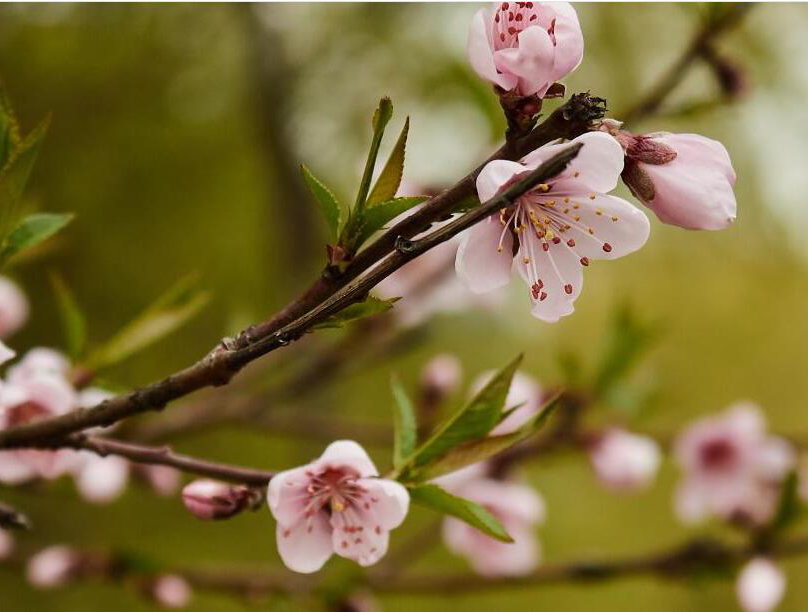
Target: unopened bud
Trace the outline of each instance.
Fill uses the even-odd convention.
[[[246,486],[236,486],[221,482],[203,479],[194,481],[185,486],[182,491],[183,502],[187,509],[198,518],[204,520],[217,520],[229,518],[251,506],[256,494]]]
[[[450,354],[441,354],[434,357],[424,366],[421,376],[421,383],[425,394],[442,398],[456,391],[459,387],[462,377],[462,367],[458,358]]]
[[[191,587],[185,579],[180,576],[173,574],[167,574],[157,578],[152,587],[152,595],[155,601],[160,605],[167,608],[183,608],[189,605],[191,599],[193,594]]]
[[[76,572],[81,561],[80,556],[76,551],[66,546],[57,545],[44,549],[29,559],[26,571],[27,579],[33,586],[45,589],[54,588],[65,585]]]

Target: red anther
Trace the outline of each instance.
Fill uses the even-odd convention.
[[[505,40],[505,35],[506,34],[502,33],[500,35],[500,39],[503,43]]]
[[[549,250],[550,246],[549,243],[545,242],[542,245],[542,247],[545,252]]]
[[[526,8],[531,9],[532,9],[534,5],[533,2],[526,2],[525,4]]]
[[[543,288],[544,285],[542,280],[541,279],[537,279],[537,285],[540,289]]]
[[[537,18],[538,17],[534,14],[530,17],[529,21],[535,21]]]
[[[508,33],[512,35],[516,33],[516,29],[513,27],[509,27],[508,29]]]
[[[574,239],[570,239],[567,241],[567,245],[570,247],[574,247],[576,243],[575,243]]]
[[[516,21],[522,21],[523,17],[524,16],[520,13],[521,14],[517,14],[515,18]]]
[[[603,247],[603,251],[607,253],[612,251],[612,246],[608,243],[604,243],[602,249]]]
[[[509,7],[509,3],[505,2],[501,5],[502,10],[507,10]]]
[[[495,23],[499,23],[500,21],[500,15],[498,11],[497,14],[495,16]]]
[[[573,288],[572,284],[569,284],[565,285],[564,289],[567,294],[572,294],[573,290]]]
[[[558,237],[554,237],[553,239],[553,243],[555,244],[559,244],[561,241],[562,240]]]
[[[588,257],[582,257],[580,261],[580,263],[584,266],[588,266],[589,264],[589,262]]]
[[[546,299],[547,298],[547,294],[546,292],[542,292],[539,298],[539,301],[542,301]]]

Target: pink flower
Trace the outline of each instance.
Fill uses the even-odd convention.
[[[726,520],[738,520],[762,525],[772,516],[780,494],[780,486],[784,478],[794,465],[795,459],[793,450],[786,441],[766,434],[764,420],[759,408],[753,404],[743,403],[732,406],[720,415],[701,419],[684,431],[675,441],[674,456],[685,474],[676,494],[676,509],[681,518],[688,522],[699,521],[712,514]]]
[[[688,229],[717,230],[725,228],[735,220],[737,208],[733,187],[736,181],[736,175],[726,149],[720,142],[695,134],[675,134],[664,132],[635,136],[625,131],[616,131],[615,123],[605,128],[612,132],[625,149],[626,160],[622,178],[635,196],[654,212],[662,222]]]
[[[166,608],[183,608],[189,605],[193,594],[191,587],[183,577],[172,574],[166,574],[157,578],[152,588],[152,593],[156,602]]]
[[[113,455],[102,457],[88,451],[79,451],[75,459],[75,464],[72,470],[78,490],[84,499],[92,503],[105,504],[113,501],[122,495],[125,490],[129,480],[130,464],[125,459]]]
[[[505,2],[494,5],[493,15],[482,9],[472,19],[468,40],[468,53],[471,65],[480,77],[505,91],[516,91],[519,95],[543,97],[551,85],[571,72],[580,64],[583,54],[583,37],[576,13],[570,4],[565,2]]]
[[[198,518],[204,520],[217,520],[229,518],[240,512],[249,506],[254,497],[249,488],[244,486],[236,486],[221,482],[207,479],[200,479],[192,482],[185,486],[182,491],[183,502],[188,510]]]
[[[18,375],[13,376],[9,371],[9,382],[0,389],[0,430],[67,413],[74,408],[76,399],[73,389],[64,378],[44,371],[21,374],[17,369]],[[73,451],[65,450],[54,451],[22,449],[0,452],[0,481],[9,484],[18,484],[37,477],[53,479],[68,471],[73,467],[76,455]]]
[[[468,482],[460,487],[456,494],[481,505],[498,519],[514,541],[510,543],[501,542],[488,536],[466,523],[454,518],[445,518],[443,525],[443,538],[447,546],[452,552],[464,556],[478,573],[487,576],[524,575],[533,570],[539,561],[540,553],[539,545],[534,532],[535,525],[543,522],[545,514],[544,502],[537,492],[525,485],[482,478]]]
[[[736,592],[740,606],[746,612],[770,612],[776,608],[785,594],[786,578],[781,569],[770,560],[763,557],[758,557],[749,561],[742,569],[738,576],[736,584]]]
[[[440,401],[455,392],[460,385],[462,378],[462,365],[456,356],[449,354],[438,354],[427,362],[421,372],[421,383],[422,393],[427,397]]]
[[[178,470],[166,466],[141,464],[135,466],[137,475],[143,478],[151,487],[157,495],[164,496],[171,496],[176,492],[181,483],[181,475]]]
[[[515,410],[490,432],[490,435],[503,435],[513,432],[524,424],[541,410],[543,397],[541,388],[537,380],[522,372],[515,372],[505,402],[505,409],[515,408]],[[471,386],[472,393],[476,394],[488,383],[494,374],[492,370],[479,375]]]
[[[67,378],[69,374],[70,364],[66,357],[56,350],[44,347],[37,347],[28,351],[18,363],[8,368],[7,377],[8,382],[21,382],[33,376],[48,374]]]
[[[29,312],[29,306],[28,301],[25,295],[16,284],[5,276],[0,276],[0,338],[7,338],[19,329],[26,322]]]
[[[601,483],[610,489],[629,491],[647,487],[654,479],[661,461],[660,449],[654,440],[645,436],[638,435],[616,428],[608,430],[591,448],[589,455],[596,474]]]
[[[79,555],[72,549],[66,546],[58,545],[43,549],[28,560],[26,572],[29,583],[36,587],[44,589],[54,588],[65,585],[70,579],[80,563]]]
[[[287,567],[297,572],[310,573],[319,570],[333,553],[352,560],[363,566],[374,564],[384,555],[388,547],[389,531],[402,523],[408,511],[409,494],[402,485],[394,481],[378,478],[378,472],[364,449],[355,442],[342,440],[330,444],[320,458],[307,465],[280,473],[270,480],[267,497],[270,509],[277,522],[277,543],[280,556]]]
[[[515,204],[484,220],[465,232],[456,260],[457,272],[473,292],[484,293],[508,284],[514,266],[528,285],[533,315],[552,323],[574,311],[573,303],[582,288],[583,268],[595,259],[613,259],[635,251],[647,241],[650,225],[644,214],[625,200],[604,194],[615,187],[623,165],[623,150],[613,138],[599,131],[581,135],[572,142],[583,143],[582,149],[566,170],[546,184],[539,185],[519,198]],[[495,160],[486,165],[477,178],[477,190],[481,201],[487,201],[569,145],[556,144],[541,147],[518,162]]]

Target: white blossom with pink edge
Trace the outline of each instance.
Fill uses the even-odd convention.
[[[542,98],[551,85],[573,71],[582,61],[584,42],[579,22],[573,6],[566,2],[506,2],[494,4],[493,14],[482,8],[473,18],[469,32],[467,49],[471,66],[479,76],[505,91],[514,91],[523,96],[535,95]]]
[[[627,159],[623,179],[633,194],[657,215],[662,222],[687,229],[708,230],[724,229],[736,219],[737,205],[733,188],[737,179],[727,149],[718,141],[696,134],[677,134],[661,132],[635,137],[626,150]],[[669,154],[660,156],[659,151],[664,151]]]
[[[155,601],[162,606],[168,608],[177,609],[186,607],[190,604],[193,593],[192,589],[188,582],[181,576],[173,574],[166,574],[157,578],[152,588],[152,591]]]
[[[534,416],[540,412],[543,398],[541,386],[536,379],[518,370],[514,375],[505,400],[505,409],[516,408],[508,416],[491,431],[489,435],[503,435],[511,433],[523,425]],[[494,370],[481,373],[471,385],[472,395],[478,393],[491,379],[495,374]]]
[[[714,515],[725,520],[736,520],[754,524],[763,524],[771,518],[779,499],[782,481],[795,464],[796,459],[794,451],[786,441],[778,437],[767,435],[763,416],[758,406],[750,403],[740,403],[732,406],[720,415],[704,418],[691,425],[675,440],[674,457],[685,474],[676,492],[675,505],[678,514],[683,521],[693,523]]]
[[[540,558],[540,546],[535,534],[535,526],[544,521],[545,507],[542,497],[530,487],[516,483],[483,478],[466,482],[456,491],[457,495],[478,503],[498,519],[514,541],[510,543],[504,543],[488,536],[466,523],[454,518],[446,518],[443,523],[443,538],[446,545],[451,551],[466,558],[477,573],[487,576],[525,575],[535,568]]]
[[[69,581],[78,561],[78,554],[72,549],[63,545],[54,545],[40,551],[29,559],[26,568],[26,575],[30,584],[38,588],[47,589],[63,586]]]
[[[319,570],[334,553],[365,566],[375,564],[387,551],[390,530],[402,524],[409,508],[409,495],[405,487],[395,481],[379,478],[375,465],[361,446],[353,441],[344,440],[331,443],[319,458],[308,465],[279,473],[269,482],[267,498],[270,509],[277,522],[276,536],[279,553],[285,565],[294,572],[309,573]]]
[[[546,184],[541,184],[519,197],[515,204],[484,220],[465,232],[456,259],[456,271],[474,293],[484,293],[507,285],[514,266],[528,285],[533,315],[547,322],[554,322],[574,311],[573,303],[582,289],[583,270],[593,259],[615,259],[639,249],[648,240],[650,222],[639,209],[620,198],[605,194],[616,187],[623,165],[623,150],[613,137],[601,132],[590,132],[571,141],[583,145],[577,156],[563,172]],[[477,191],[481,201],[487,201],[553,156],[570,145],[566,144],[546,145],[534,151],[518,162],[495,160],[486,165],[477,178]]]
[[[16,383],[21,382],[31,377],[46,374],[67,378],[70,370],[70,362],[61,352],[45,347],[36,347],[28,351],[19,362],[8,368],[6,378],[9,383]]]
[[[786,583],[786,577],[780,568],[766,557],[758,557],[749,561],[741,570],[736,581],[736,594],[741,608],[746,612],[772,612],[779,604],[785,595]]]
[[[649,437],[635,434],[616,428],[610,428],[590,447],[589,456],[597,478],[605,487],[618,491],[632,491],[645,488],[653,482],[661,462],[661,452],[658,444]]]
[[[15,283],[5,276],[0,276],[0,338],[7,338],[22,327],[28,318],[29,312],[29,304],[25,295]]]

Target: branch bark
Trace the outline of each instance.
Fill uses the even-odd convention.
[[[424,207],[389,230],[356,257],[339,279],[325,274],[302,296],[270,321],[244,332],[234,341],[224,341],[196,364],[149,385],[105,401],[94,407],[76,410],[64,415],[0,431],[0,448],[48,446],[70,434],[93,426],[108,426],[120,420],[148,411],[161,409],[169,402],[204,387],[224,385],[248,363],[298,339],[316,324],[351,304],[363,299],[378,282],[427,250],[447,240],[513,201],[530,188],[558,174],[577,153],[577,146],[570,146],[507,191],[416,242],[407,239],[429,228],[431,223],[450,213],[457,204],[474,191],[474,180],[482,165],[453,187],[428,201]],[[578,93],[523,139],[505,144],[494,156],[517,159],[542,144],[561,137],[572,137],[587,130],[592,120],[603,116],[603,100]]]

